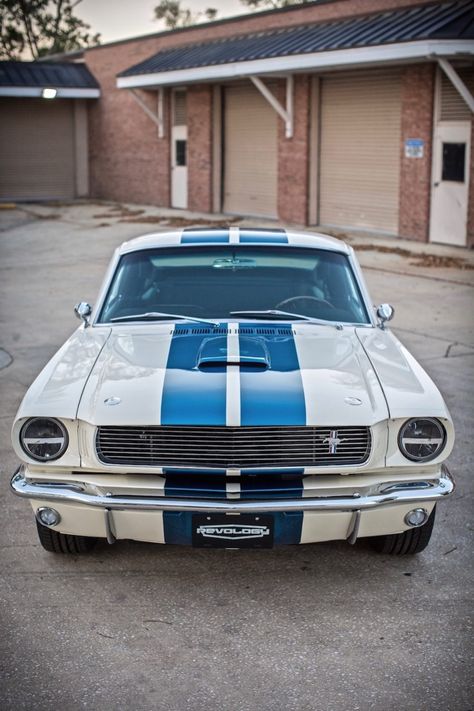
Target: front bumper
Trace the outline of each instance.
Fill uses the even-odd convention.
[[[447,468],[443,466],[439,478],[422,481],[401,481],[381,484],[375,492],[373,487],[368,491],[356,492],[349,496],[322,496],[303,499],[281,499],[248,501],[234,500],[218,500],[184,499],[162,497],[126,496],[94,491],[92,486],[51,482],[37,482],[27,480],[24,474],[24,468],[20,467],[11,479],[11,488],[16,495],[34,500],[80,504],[112,510],[129,511],[169,511],[249,513],[256,512],[264,513],[294,511],[352,511],[399,504],[411,504],[435,501],[452,493],[454,489],[454,481]]]
[[[226,516],[248,513],[272,513],[281,520],[282,543],[316,542],[326,540],[345,539],[352,543],[360,536],[370,536],[401,532],[409,527],[404,523],[404,515],[415,506],[423,506],[429,513],[437,501],[450,495],[454,490],[454,480],[444,465],[437,477],[420,480],[396,480],[368,486],[361,486],[349,495],[334,495],[334,492],[321,490],[321,495],[298,499],[230,500],[183,499],[160,496],[124,495],[106,491],[90,483],[74,483],[35,481],[26,477],[23,465],[17,470],[11,481],[11,488],[16,495],[30,499],[34,510],[46,502],[61,513],[61,523],[54,528],[64,533],[105,537],[111,543],[118,537],[155,542],[188,542],[188,532],[177,538],[166,535],[166,518],[176,519],[170,529],[180,528],[189,532],[192,513],[221,513]],[[301,515],[301,524],[297,540],[288,539],[284,531],[295,531],[294,516]]]

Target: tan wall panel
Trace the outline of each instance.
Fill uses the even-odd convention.
[[[277,113],[253,86],[237,86],[225,88],[224,134],[225,138],[224,163],[224,211],[228,213],[268,217],[277,217]]]
[[[41,199],[54,198],[69,199],[75,196],[75,149],[73,100],[53,100],[4,98],[0,100],[0,197],[14,199]]]
[[[372,73],[325,77],[322,81],[321,110],[320,198],[320,224],[351,227],[397,233],[398,227],[400,169],[401,104],[400,97],[401,80],[398,72]]]

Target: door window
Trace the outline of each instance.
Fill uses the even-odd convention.
[[[187,141],[182,139],[175,140],[175,166],[186,166],[186,157]]]
[[[461,182],[462,184],[465,180],[465,163],[466,143],[452,143],[443,142],[442,147],[442,181]]]

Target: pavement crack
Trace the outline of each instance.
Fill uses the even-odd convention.
[[[447,551],[443,553],[443,555],[447,555],[457,550],[457,546],[455,546],[453,547]]]
[[[458,345],[469,349],[473,349],[474,345],[458,341],[453,343],[447,338],[416,330],[397,326],[393,328],[394,333],[395,332],[407,333],[426,338],[443,342],[448,343],[450,348],[454,345]]]
[[[443,360],[446,358],[446,355],[441,355],[437,356],[433,356],[420,358],[419,357],[420,363],[436,361]],[[449,356],[450,360],[457,358],[472,358],[474,355],[474,351],[470,352],[462,353],[455,353]]]
[[[444,358],[448,358],[451,350],[454,346],[458,345],[458,341],[450,343],[446,350],[444,357]]]
[[[0,370],[1,370],[9,366],[13,362],[13,358],[10,353],[3,348],[0,348]]]

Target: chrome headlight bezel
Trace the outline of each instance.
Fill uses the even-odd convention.
[[[43,417],[31,417],[22,426],[19,435],[19,439],[20,445],[24,453],[31,459],[38,462],[45,463],[57,460],[65,454],[69,444],[69,437],[67,429],[61,421],[55,418]],[[40,455],[33,452],[28,448],[28,443],[24,440],[29,439],[35,439],[34,436],[27,437],[28,430],[40,422],[47,422],[58,428],[58,437],[36,437],[36,439],[41,439],[46,440],[41,444],[47,444],[47,439],[62,439],[59,449],[51,455]]]
[[[398,438],[398,446],[403,456],[407,459],[414,462],[421,463],[429,462],[439,457],[445,448],[447,440],[447,435],[445,427],[439,419],[427,417],[414,417],[404,422],[399,431]],[[439,437],[435,438],[441,440],[438,447],[432,452],[424,456],[417,455],[407,449],[407,444],[403,439],[407,439],[406,434],[407,429],[416,423],[427,423],[438,430]],[[408,443],[408,445],[417,446],[417,441]],[[423,444],[423,439],[421,436],[418,445]],[[409,439],[417,439],[413,437]]]

